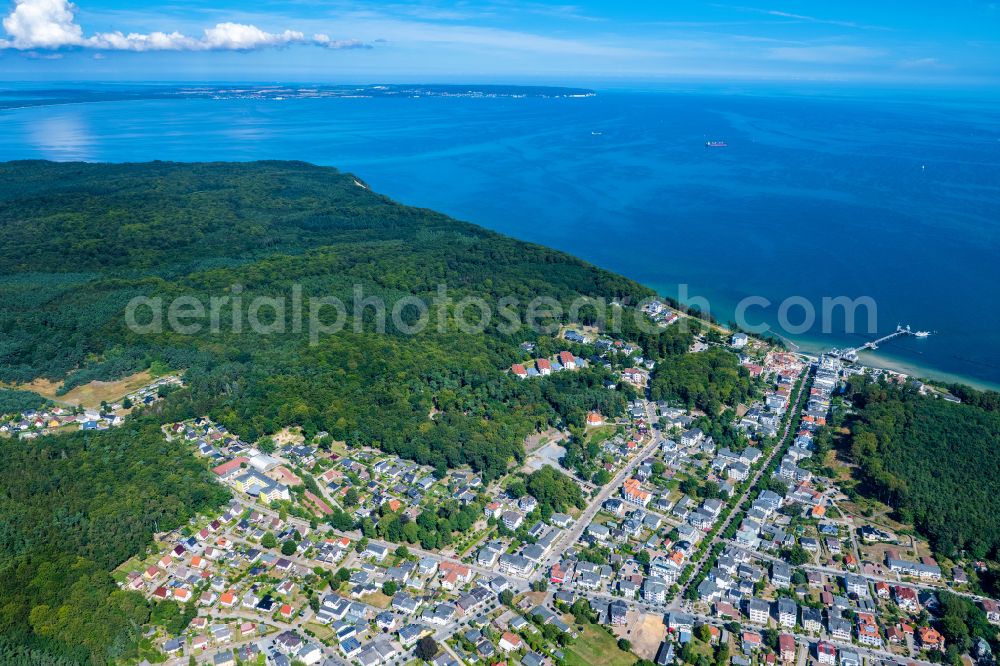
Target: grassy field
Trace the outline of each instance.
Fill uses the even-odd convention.
[[[606,666],[632,666],[636,660],[636,656],[618,649],[616,638],[602,627],[594,625],[586,625],[577,640],[565,649],[567,666],[592,666],[597,663]]]
[[[613,437],[618,427],[616,424],[608,424],[601,426],[587,429],[586,434],[587,440],[600,443]]]
[[[388,608],[391,603],[391,598],[380,592],[377,592],[372,594],[362,597],[361,601],[375,607],[382,609]]]
[[[56,395],[57,389],[61,386],[61,382],[54,382],[44,379],[37,379],[29,383],[10,387],[35,392],[55,402],[88,408],[98,408],[102,401],[113,402],[132,392],[152,382],[153,378],[149,372],[144,371],[119,380],[110,382],[96,381],[77,387],[62,395]]]
[[[333,630],[330,626],[309,622],[304,625],[304,628],[312,632],[315,637],[324,642],[329,641],[335,637],[335,634]]]

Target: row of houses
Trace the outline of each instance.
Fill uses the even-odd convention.
[[[550,358],[537,358],[529,363],[514,363],[509,370],[514,376],[523,379],[531,377],[548,376],[555,372],[576,370],[587,366],[587,361],[576,356],[571,352],[563,350],[554,357]]]

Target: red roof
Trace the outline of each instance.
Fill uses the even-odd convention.
[[[213,468],[213,472],[219,476],[223,476],[234,470],[239,468],[241,465],[249,462],[247,458],[241,456]]]
[[[919,630],[920,642],[925,645],[935,645],[943,644],[944,640],[940,633],[932,627],[921,627]]]
[[[516,363],[511,366],[511,372],[516,375],[526,375],[527,373],[526,368],[522,364]]]
[[[719,616],[726,616],[731,618],[735,618],[739,616],[738,612],[731,604],[724,602],[717,602],[715,605],[715,613]]]
[[[540,358],[536,360],[536,364],[539,370],[544,369],[551,369],[551,365],[548,359]]]
[[[565,365],[568,363],[575,363],[575,356],[568,351],[561,351],[559,354],[559,359],[561,364]]]

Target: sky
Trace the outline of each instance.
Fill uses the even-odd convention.
[[[11,81],[99,80],[104,81],[305,81],[318,83],[433,82],[494,83],[560,83],[568,85],[603,85],[701,81],[766,82],[839,82],[872,85],[986,88],[1000,84],[1000,4],[967,0],[840,0],[836,2],[793,2],[758,0],[706,2],[679,0],[581,0],[573,4],[520,0],[468,0],[461,2],[371,2],[344,0],[167,0],[158,3],[145,0],[0,0],[0,79]]]

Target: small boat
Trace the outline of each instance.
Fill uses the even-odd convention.
[[[916,337],[920,338],[929,337],[930,333],[929,331],[918,331],[913,334]]]
[[[714,148],[723,147],[727,147],[728,144],[723,141],[707,141],[705,144],[706,147]]]

